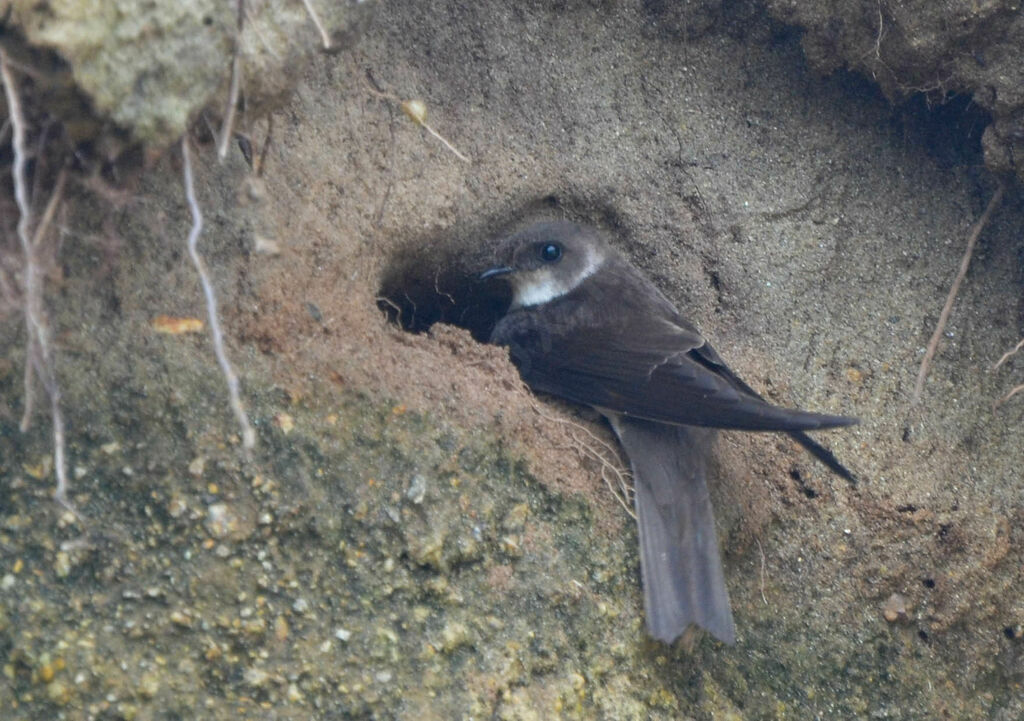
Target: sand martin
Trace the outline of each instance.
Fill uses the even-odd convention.
[[[609,420],[632,465],[647,627],[652,636],[670,644],[692,624],[704,628],[725,643],[734,643],[735,632],[706,481],[708,457],[716,429],[786,432],[832,470],[850,481],[852,476],[829,451],[806,435],[805,431],[851,425],[857,419],[784,408],[770,404],[733,373],[696,328],[682,316],[657,287],[604,241],[595,229],[566,221],[538,222],[510,236],[501,245],[501,264],[482,273],[481,280],[502,279],[511,285],[511,306],[494,328],[490,341],[507,347],[524,380],[532,389],[593,407]]]

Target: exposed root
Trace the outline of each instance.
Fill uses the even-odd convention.
[[[241,63],[240,54],[236,49],[232,62],[231,76],[227,103],[218,140],[217,150],[218,158],[222,161],[226,158],[230,141],[233,135],[234,125],[240,90],[241,78]]]
[[[993,367],[992,370],[996,370],[1006,362],[1011,357],[1024,348],[1024,339],[1020,340],[1014,348],[1004,353]]]
[[[915,405],[919,402],[925,380],[940,340],[942,336],[960,286],[968,269],[975,245],[982,231],[987,224],[992,214],[1001,201],[1005,190],[1005,184],[1001,182],[982,215],[975,224],[970,236],[956,277],[952,285],[941,313],[936,327],[928,345],[920,367],[911,402]]]
[[[230,141],[234,133],[235,118],[238,104],[241,82],[241,54],[240,50],[241,38],[247,15],[245,0],[236,0],[236,33],[232,58],[228,97],[219,134],[215,136],[217,140],[217,151],[218,159],[222,162],[226,158]]]
[[[209,326],[215,354],[227,384],[230,404],[241,430],[242,445],[247,452],[255,446],[256,436],[255,431],[250,424],[239,394],[239,381],[227,357],[218,315],[216,297],[203,260],[197,249],[197,242],[203,227],[203,218],[195,195],[191,162],[187,135],[181,142],[184,183],[186,196],[193,220],[187,241],[188,251],[200,279],[206,302]]]
[[[43,299],[43,275],[39,258],[39,247],[62,197],[66,174],[60,172],[46,209],[33,230],[32,212],[26,175],[26,123],[20,99],[6,52],[0,47],[0,72],[9,113],[8,120],[12,137],[13,167],[12,171],[15,199],[19,213],[16,232],[24,257],[22,305],[24,309],[27,337],[25,377],[25,407],[20,429],[26,433],[31,423],[35,393],[36,376],[49,397],[54,449],[54,469],[57,483],[54,495],[56,501],[78,516],[77,512],[68,499],[68,488],[66,446],[60,387],[57,379],[50,327]]]
[[[878,21],[878,31],[876,37],[874,49],[875,53],[875,57],[878,62],[882,62],[881,53],[881,46],[884,35],[884,18],[881,5],[881,1],[877,3]]]
[[[33,281],[39,294],[38,303],[38,310],[45,324],[45,307],[42,300],[43,286],[38,280],[40,275],[39,248],[63,196],[63,191],[67,176],[66,169],[62,169],[59,174],[47,206],[36,227],[31,244],[31,258]],[[24,405],[23,416],[19,427],[22,432],[27,432],[30,426],[34,408],[34,398],[35,384],[33,380],[33,368],[39,364],[32,353],[40,339],[30,336],[28,343],[29,352],[25,370]],[[27,313],[30,305],[28,301],[29,263],[29,256],[26,255],[25,288],[25,308]],[[47,375],[54,375],[53,381],[56,385],[55,375],[51,370],[50,374],[39,373],[45,388]]]
[[[256,177],[262,177],[272,140],[273,126],[273,115],[267,116],[267,129],[264,141],[261,148],[259,155],[255,158],[253,166],[253,172]]]
[[[311,19],[321,36],[323,50],[328,51],[332,49],[330,37],[320,20],[312,4],[311,0],[302,0],[306,10]]]
[[[33,247],[38,248],[41,244],[63,197],[63,191],[67,176],[67,172],[66,168],[62,168],[58,175],[54,185],[54,189],[48,202],[43,214],[40,219],[33,236]]]
[[[993,371],[997,369],[1001,366],[1011,357],[1020,351],[1024,346],[1024,339],[1018,342],[1014,348],[1004,353],[993,367]],[[1014,387],[1005,395],[993,404],[993,411],[1001,405],[1018,393],[1024,390],[1024,383]]]
[[[761,542],[759,538],[755,538],[758,547],[760,558],[760,592],[762,600],[765,605],[768,605],[768,601],[765,592],[766,566],[766,559]]]
[[[534,411],[545,420],[569,426],[574,448],[582,457],[595,460],[601,468],[601,477],[615,499],[631,518],[636,519],[633,503],[632,475],[625,469],[620,461],[620,455],[615,448],[580,424],[571,420],[559,418],[546,414],[531,394],[530,399]],[[524,383],[524,391],[529,392]],[[578,433],[586,437],[581,438]]]
[[[895,73],[889,67],[882,58],[881,51],[883,39],[885,35],[885,28],[884,17],[880,1],[877,2],[878,28],[873,49],[874,62],[886,70],[891,76],[895,77]],[[871,72],[872,78],[877,80],[877,75],[873,66]]]
[[[1024,391],[1024,384],[1020,384],[1011,389],[1011,390],[994,404],[994,409],[997,408],[1019,392]]]

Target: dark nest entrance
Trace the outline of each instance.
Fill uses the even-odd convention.
[[[396,253],[383,275],[378,296],[378,306],[386,312],[390,320],[409,332],[425,332],[436,323],[441,322],[465,328],[480,342],[487,342],[494,326],[507,309],[511,297],[505,284],[479,281],[480,274],[489,267],[484,247],[473,249],[468,241],[462,238],[453,241],[409,244]],[[481,243],[493,249],[493,241],[489,238]]]
[[[511,299],[508,284],[481,281],[479,275],[499,262],[498,243],[518,228],[543,219],[570,219],[597,225],[617,225],[617,216],[613,211],[579,212],[580,203],[548,196],[529,203],[507,216],[448,231],[445,235],[412,239],[392,255],[391,261],[382,276],[378,294],[378,305],[394,323],[411,332],[424,332],[436,323],[441,322],[465,328],[480,342],[487,342],[496,323],[506,311]]]

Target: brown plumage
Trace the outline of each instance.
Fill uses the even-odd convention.
[[[712,347],[648,279],[603,242],[596,230],[565,221],[534,224],[505,240],[501,253],[508,264],[489,269],[482,278],[503,277],[512,285],[513,304],[494,329],[491,342],[508,347],[525,381],[534,389],[594,407],[609,419],[632,464],[641,550],[641,563],[648,630],[654,637],[672,643],[691,623],[704,628],[726,643],[734,643],[735,635],[706,483],[707,455],[716,429],[786,432],[835,472],[851,481],[853,477],[830,452],[806,435],[805,431],[854,424],[855,419],[779,407],[766,402],[727,367]]]

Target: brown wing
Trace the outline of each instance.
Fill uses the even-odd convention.
[[[492,341],[509,347],[525,381],[535,390],[635,417],[667,423],[756,431],[797,431],[851,425],[854,419],[778,407],[765,402],[733,374],[698,332],[677,317],[629,314],[629,323],[610,324],[599,318],[574,317],[564,304],[552,303],[542,309],[526,309],[510,313],[497,325]]]

